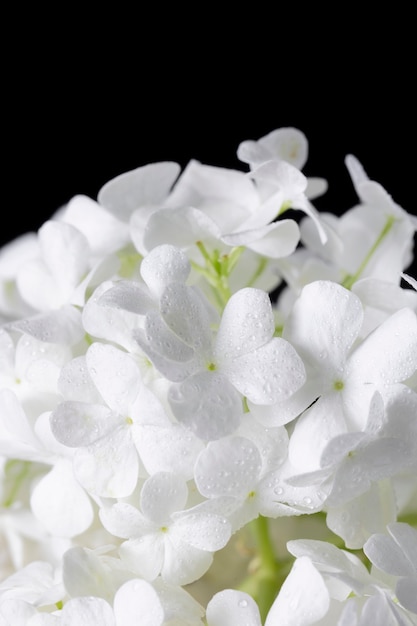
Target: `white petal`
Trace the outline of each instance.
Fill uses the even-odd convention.
[[[116,626],[116,624],[112,608],[104,599],[95,597],[83,597],[79,598],[72,598],[65,604],[62,610],[61,618],[62,626],[96,626]]]
[[[136,538],[151,534],[155,531],[155,526],[151,521],[147,520],[137,508],[126,502],[117,502],[111,506],[100,508],[99,515],[103,526],[112,534],[118,537],[127,539]]]
[[[152,250],[142,261],[140,271],[143,279],[154,296],[158,297],[162,294],[167,285],[173,282],[177,283],[186,282],[191,268],[187,255],[180,248],[167,244],[161,244]]]
[[[151,296],[143,285],[130,281],[120,280],[102,294],[98,299],[98,304],[128,311],[140,315],[144,315],[155,307],[155,303]]]
[[[136,579],[127,582],[119,588],[114,599],[114,611],[117,626],[137,626],[140,622],[140,626],[162,626],[164,620],[165,614],[158,595],[150,583],[143,580]]]
[[[232,295],[224,309],[216,341],[215,355],[217,359],[224,363],[244,353],[249,352],[266,343],[273,336],[275,329],[275,322],[270,299],[267,293],[262,290],[253,288],[244,288]]]
[[[164,321],[158,312],[150,312],[146,317],[145,327],[146,337],[153,354],[156,351],[164,358],[171,361],[185,362],[193,360],[195,356],[195,352],[192,347],[185,342],[183,338],[178,336]],[[186,337],[193,343],[190,337]],[[184,324],[186,330],[187,323]],[[182,329],[178,329],[180,333]]]
[[[414,569],[414,572],[417,573],[417,529],[406,523],[397,522],[388,525],[387,527],[390,534],[400,547],[411,563]]]
[[[59,288],[54,279],[48,271],[45,265],[41,259],[34,259],[26,265],[22,267],[16,277],[16,283],[18,290],[26,304],[36,311],[46,311],[59,308],[68,302],[72,292],[64,289],[65,285]]]
[[[329,592],[323,579],[308,557],[300,557],[295,562],[268,614],[265,626],[307,626],[318,621],[326,615],[330,605]]]
[[[397,515],[397,505],[391,484],[385,480],[380,483],[374,483],[366,493],[340,507],[330,508],[327,514],[326,522],[329,529],[343,538],[348,549],[361,549],[366,541],[372,534],[385,532],[387,524],[395,520]]]
[[[158,472],[146,480],[141,491],[140,501],[143,514],[150,520],[156,524],[167,525],[173,512],[182,510],[185,506],[188,494],[186,482],[181,478],[174,474],[166,472]]]
[[[72,225],[82,232],[86,236],[92,250],[97,254],[106,255],[121,248],[129,242],[129,234],[127,225],[118,220],[106,210],[105,210],[95,201],[89,197],[81,194],[77,194],[67,203],[63,216],[63,221]]]
[[[297,391],[304,384],[306,377],[304,365],[297,353],[290,343],[283,339],[274,337],[267,343],[252,351],[234,359],[227,367],[223,368],[224,372],[235,387],[245,396],[255,404],[273,404],[284,401]]]
[[[330,281],[316,281],[304,287],[289,316],[284,327],[283,337],[289,340],[302,357],[306,356],[311,363],[319,361],[321,366],[328,364],[336,368],[343,367],[347,354],[354,342],[362,325],[363,313],[362,306],[359,298],[343,287]]]
[[[175,585],[168,584],[159,577],[152,583],[154,588],[158,593],[163,602],[165,613],[165,620],[176,619],[180,622],[176,626],[181,626],[181,619],[185,623],[189,621],[191,626],[199,626],[204,614],[204,607],[197,601],[185,590]]]
[[[84,547],[77,546],[69,549],[63,554],[63,581],[67,592],[71,597],[84,596],[97,596],[106,599],[112,599],[114,592],[112,577],[112,571],[105,561],[102,561],[98,555],[92,550]]]
[[[417,599],[415,590],[417,585],[417,576],[413,576],[415,577],[401,578],[396,585],[396,593],[398,600],[402,606],[406,608],[407,610],[417,614]]]
[[[98,202],[120,219],[127,222],[132,212],[140,206],[151,204],[158,204],[164,200],[180,171],[180,166],[174,162],[159,162],[145,165],[121,174],[107,182],[100,190],[98,194]]]
[[[417,315],[410,309],[404,308],[392,315],[367,337],[351,356],[349,367],[352,379],[373,382],[382,385],[388,385],[406,380],[416,372],[417,366]]]
[[[160,300],[160,309],[161,315],[168,327],[183,341],[201,354],[210,356],[211,350],[211,341],[212,333],[210,324],[218,321],[217,317],[208,306],[206,301],[202,299],[198,291],[184,285],[175,283],[167,286]]]
[[[197,580],[203,576],[210,567],[213,561],[213,556],[212,552],[197,549],[187,543],[180,541],[178,537],[173,536],[172,540],[169,532],[165,536],[165,541],[164,548],[165,552],[164,557],[164,562],[161,573],[163,580],[169,583],[179,585],[187,585]]]
[[[263,472],[273,471],[282,464],[283,460],[287,457],[288,449],[289,436],[286,428],[270,426],[266,427],[254,420],[252,412],[245,412],[237,434],[246,438],[253,442],[261,452]]]
[[[243,409],[241,396],[221,373],[213,372],[204,372],[189,377],[182,383],[171,387],[168,394],[168,400],[175,417],[198,437],[204,440],[213,440],[233,433],[239,425]]]
[[[261,621],[258,607],[252,597],[245,593],[240,591],[227,589],[215,594],[211,600],[207,603],[206,616],[208,626],[234,626],[246,624],[244,626],[261,626]]]
[[[298,129],[293,127],[281,127],[269,133],[258,140],[258,144],[268,149],[271,155],[275,158],[282,159],[300,169],[304,168],[308,155],[308,141],[306,135]]]
[[[262,460],[258,448],[250,440],[243,437],[227,437],[214,442],[210,442],[198,457],[195,467],[195,481],[200,493],[206,497],[213,497],[226,495],[244,499],[257,483],[262,469]]]
[[[230,523],[226,518],[206,513],[188,511],[173,515],[175,526],[173,531],[180,540],[198,549],[212,552],[219,550],[225,546],[231,537],[231,527]],[[195,510],[199,510],[197,506]]]
[[[45,342],[67,345],[73,345],[82,339],[84,332],[82,325],[81,314],[75,307],[67,305],[59,308],[59,310],[51,311],[11,323],[8,326],[13,329],[30,335],[40,341]]]
[[[255,186],[243,172],[229,168],[219,167],[203,164],[192,158],[188,163],[169,198],[167,205],[173,207],[183,206],[200,207],[220,226],[221,230],[225,233],[225,226],[230,223],[231,214],[232,220],[241,219],[242,215],[252,211],[258,204],[258,193]]]
[[[379,279],[371,277],[367,277],[359,280],[354,283],[352,290],[361,300],[364,305],[373,307],[389,313],[393,313],[399,309],[407,307],[412,309],[417,310],[417,292],[410,289],[402,289],[399,285]]]
[[[340,395],[335,393],[328,396],[323,396],[301,415],[296,424],[289,443],[289,457],[292,464],[301,472],[313,471],[320,468],[320,457],[326,445],[333,437],[346,433],[347,429],[344,418]]]
[[[298,209],[304,212],[312,221],[316,229],[317,229],[320,240],[322,246],[325,245],[328,240],[328,236],[327,232],[329,227],[325,222],[323,224],[320,214],[310,202],[306,199],[302,199],[302,201],[298,203],[293,202],[295,204],[294,208]],[[335,233],[332,234],[335,236]]]
[[[101,395],[111,409],[127,417],[129,414],[129,408],[138,395],[141,385],[140,373],[137,365],[131,356],[111,345],[95,342],[89,348],[86,354],[86,361],[90,375]]]
[[[309,200],[313,200],[327,192],[329,186],[327,180],[322,178],[314,177],[308,177],[307,182],[306,195]]]
[[[413,566],[399,547],[390,537],[380,534],[375,534],[370,537],[364,545],[364,551],[367,557],[380,569],[389,573],[394,576],[406,576],[413,573]]]
[[[181,424],[173,424],[167,427],[148,425],[136,427],[133,435],[135,443],[146,471],[150,474],[161,471],[175,473],[187,480],[192,479],[194,464],[197,456],[204,446],[203,442]]]
[[[51,413],[50,419],[51,429],[53,434],[59,442],[67,446],[72,447],[88,446],[106,435],[110,435],[112,431],[120,425],[121,419],[119,415],[114,413],[107,407],[101,404],[96,405],[85,403],[68,401],[58,404],[57,408]]]
[[[59,391],[66,400],[71,400],[95,404],[101,403],[102,399],[89,374],[84,355],[72,359],[62,367],[58,383]]]
[[[298,416],[317,399],[317,385],[315,381],[307,379],[303,386],[291,396],[271,405],[264,405],[256,404],[247,399],[248,408],[257,421],[267,428],[283,426],[288,423]]]
[[[193,374],[201,368],[201,360],[192,349],[178,339],[166,326],[158,314],[148,314],[146,321],[146,333],[141,329],[137,329],[131,334],[137,344],[162,376],[168,380],[174,382],[180,382]]]
[[[73,472],[72,465],[69,461],[60,461],[36,484],[31,496],[31,507],[35,515],[52,535],[59,537],[73,537],[80,534],[89,528],[93,520],[93,509],[90,499],[76,479]]]
[[[366,555],[371,561],[375,565],[380,569],[394,576],[405,576],[412,575],[417,573],[417,562],[415,558],[417,535],[417,530],[407,524],[401,523],[393,523],[388,526],[390,533],[404,534],[403,542],[396,540],[389,536],[382,534],[375,534],[368,539],[363,548]]]
[[[362,466],[362,471],[366,472],[372,481],[377,481],[397,474],[414,463],[415,459],[414,452],[415,451],[414,442],[397,438],[393,438],[385,437],[369,443],[363,451],[358,457],[363,457],[358,461]]]
[[[15,353],[15,366],[16,372],[21,379],[26,378],[26,372],[29,367],[33,366],[34,362],[41,360],[46,360],[60,368],[72,357],[72,353],[70,347],[66,345],[61,345],[53,343],[47,343],[26,334],[17,341]],[[63,316],[65,320],[65,312]]]
[[[271,158],[271,153],[268,147],[260,144],[259,141],[249,140],[245,140],[239,144],[237,151],[237,155],[238,159],[245,163],[249,164],[251,167],[258,164],[268,160]]]
[[[222,241],[231,246],[246,246],[255,252],[263,256],[274,259],[286,257],[293,253],[299,243],[300,237],[299,227],[295,221],[286,219],[262,227],[244,230],[226,235],[222,237]]]
[[[144,244],[148,250],[152,250],[157,246],[168,243],[180,248],[188,248],[195,245],[197,242],[202,241],[211,248],[218,247],[216,246],[221,236],[221,231],[215,222],[204,211],[191,207],[179,207],[170,209],[161,209],[152,214],[147,223],[144,234]]]
[[[323,468],[334,465],[343,460],[349,453],[357,448],[361,442],[370,437],[365,432],[355,432],[353,433],[348,433],[334,436],[329,442],[324,449],[321,457],[320,464]]]
[[[254,168],[249,176],[256,181],[264,182],[283,190],[285,200],[292,200],[292,198],[301,194],[305,191],[307,184],[307,179],[298,168],[286,161],[275,158],[261,164]]]
[[[345,165],[348,170],[350,176],[353,184],[359,196],[358,189],[362,183],[367,181],[369,178],[362,165],[360,161],[352,154],[348,154],[345,158]]]
[[[15,454],[18,458],[22,453],[26,459],[25,452],[29,457],[36,458],[40,453],[40,446],[39,441],[35,435],[28,419],[14,392],[6,388],[0,389],[0,410],[1,414],[0,433],[0,437],[2,452],[8,458],[12,458]]]
[[[110,340],[114,344],[118,344],[128,351],[137,352],[137,346],[132,336],[132,330],[138,326],[140,318],[135,314],[121,309],[117,309],[112,306],[106,306],[97,302],[100,297],[112,284],[105,283],[99,286],[84,306],[82,314],[82,320],[85,331],[95,338]]]
[[[356,599],[352,597],[345,602],[337,623],[337,626],[358,626],[358,609]]]
[[[408,626],[406,622],[401,620],[402,621],[393,620],[392,612],[394,607],[388,599],[386,594],[381,592],[375,595],[371,595],[365,602],[361,612],[359,626],[366,626],[372,623],[378,624],[378,626],[390,626],[393,624],[400,626]]]
[[[0,605],[0,619],[2,619],[0,626],[27,626],[31,617],[35,616],[37,612],[35,608],[32,605],[25,601],[20,599],[9,599],[5,598]]]
[[[282,189],[278,189],[273,188],[272,191],[267,193],[265,198],[260,199],[261,204],[245,219],[239,221],[238,225],[230,232],[225,232],[226,237],[237,235],[242,232],[245,237],[249,236],[250,240],[255,241],[257,237],[256,231],[261,232],[263,227],[268,225],[272,226],[277,217],[284,202],[285,197]],[[250,232],[254,232],[254,236],[250,236]],[[267,227],[265,233],[269,230]],[[280,219],[279,222],[284,221]]]
[[[88,268],[87,261],[90,251],[87,239],[78,229],[62,221],[48,220],[39,229],[38,234],[43,257],[48,268],[57,284],[70,295],[76,285],[80,282]]]
[[[45,561],[39,560],[35,560],[15,571],[11,575],[6,577],[0,584],[2,599],[9,598],[22,597],[22,590],[24,593],[25,600],[32,605],[41,603],[52,604],[59,601],[65,593],[61,583],[57,581],[57,575],[56,567]]]
[[[110,280],[116,275],[123,273],[123,263],[126,263],[125,258],[130,260],[131,256],[123,252],[120,258],[116,253],[108,255],[98,260],[84,277],[75,289],[70,301],[72,305],[80,308],[85,306],[89,301],[91,293],[95,291],[100,286]],[[129,271],[132,268],[128,267]]]
[[[73,450],[58,441],[52,432],[50,419],[51,417],[51,412],[44,412],[39,415],[34,424],[34,431],[38,437],[44,448],[48,457],[49,455],[49,461],[56,462],[58,459],[72,461],[73,454]]]
[[[139,469],[139,460],[137,451],[132,442],[129,427],[120,427],[111,434],[99,440],[87,448],[78,448],[74,457],[74,470],[78,479],[89,493],[104,497],[122,498],[131,494],[136,486]]]
[[[351,571],[350,562],[345,552],[334,545],[322,540],[300,539],[288,541],[286,545],[288,551],[297,558],[304,556],[309,558],[312,562],[316,564],[322,569],[329,572]]]
[[[120,556],[125,566],[147,580],[154,580],[161,572],[164,565],[165,555],[165,534],[161,531],[155,531],[152,533],[143,535],[137,540],[133,539],[125,542],[120,546],[119,551]]]

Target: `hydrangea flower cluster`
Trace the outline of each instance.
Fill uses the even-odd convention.
[[[410,626],[417,622],[417,281],[407,272],[412,262],[417,219],[397,204],[379,183],[369,178],[355,155],[344,160],[358,198],[357,204],[340,216],[318,211],[313,202],[328,189],[325,178],[307,178],[302,172],[308,157],[308,138],[298,129],[285,126],[255,141],[243,141],[236,151],[242,170],[209,166],[192,159],[183,170],[176,162],[155,162],[120,175],[102,186],[96,200],[77,194],[37,230],[18,237],[0,249],[0,626],[308,626]]]

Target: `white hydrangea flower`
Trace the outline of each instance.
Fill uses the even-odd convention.
[[[356,344],[363,320],[363,310],[360,300],[348,290],[330,281],[317,281],[305,287],[285,325],[283,336],[292,344],[303,359],[307,370],[307,381],[299,393],[305,400],[305,407],[317,400],[297,421],[290,440],[289,454],[291,462],[302,471],[320,469],[319,458],[324,448],[331,439],[344,433],[364,430],[368,417],[370,402],[374,391],[381,391],[393,384],[404,381],[417,370],[417,316],[411,309],[405,308],[392,315],[361,342]]]
[[[410,274],[417,219],[399,206],[379,183],[370,179],[358,159],[348,153],[345,162],[359,201],[342,216],[317,211],[311,201],[327,189],[326,180],[303,175],[309,148],[305,134],[291,126],[240,144],[236,155],[249,171],[210,166],[191,159],[183,170],[174,162],[150,163],[115,177],[100,189],[96,201],[80,194],[58,209],[37,231],[17,238],[0,251],[0,626],[216,626],[369,626],[417,626],[417,536],[414,522],[417,510],[417,282]],[[285,219],[288,208],[306,214],[299,219]],[[344,549],[327,542],[332,532]]]
[[[193,288],[177,284],[167,287],[162,296],[160,306],[160,315],[147,316],[144,335],[135,335],[142,348],[162,374],[176,384],[171,386],[168,396],[175,417],[187,425],[202,439],[215,439],[232,433],[241,421],[243,395],[254,403],[269,404],[289,398],[304,382],[304,365],[289,342],[274,336],[274,319],[269,298],[263,291],[249,288],[241,290],[230,298],[224,310],[217,333],[213,335],[209,318]]]
[[[369,417],[365,427],[362,431],[348,432],[334,436],[325,446],[320,459],[320,469],[314,472],[294,476],[293,480],[289,479],[290,483],[299,485],[314,484],[327,492],[326,509],[340,506],[368,491],[372,482],[378,482],[408,469],[415,470],[417,447],[415,438],[417,425],[414,418],[417,407],[417,394],[412,394],[404,408],[401,404],[402,387],[398,392],[399,403],[393,395],[389,410],[386,414],[383,399],[376,391],[371,402]]]
[[[371,536],[363,546],[364,552],[376,568],[388,574],[397,578],[395,589],[396,596],[400,604],[408,610],[417,615],[417,600],[415,591],[417,587],[417,530],[406,523],[394,522],[387,526],[388,534],[376,534]]]
[[[281,197],[273,198],[266,204],[264,204],[254,183],[241,171],[204,165],[195,160],[191,160],[181,175],[165,204],[166,210],[158,218],[155,212],[148,224],[143,224],[140,213],[137,217],[139,221],[137,226],[144,231],[144,242],[148,249],[165,242],[188,247],[196,242],[201,234],[211,250],[215,242],[220,251],[238,245],[247,245],[258,252],[255,241],[259,241],[259,249],[263,247],[262,241],[265,236],[275,240],[275,256],[283,256],[298,243],[298,225],[291,219],[292,224],[272,224],[273,219],[279,214]],[[182,236],[178,230],[180,224],[174,214],[178,211],[179,216],[190,207],[194,210],[187,216],[190,226]],[[158,228],[162,228],[164,219],[168,219],[170,226],[176,229],[168,233],[166,228],[162,230],[163,239],[158,238]],[[179,238],[173,241],[169,238],[173,236]],[[287,243],[284,237],[291,238]],[[272,244],[268,247],[272,252]],[[281,235],[279,229],[284,229]]]
[[[4,317],[4,321],[17,318],[23,318],[36,312],[22,297],[17,286],[16,282],[19,271],[25,264],[37,258],[39,253],[38,244],[36,233],[26,233],[5,244],[0,250],[0,313]]]
[[[204,502],[187,509],[188,489],[187,483],[180,477],[168,472],[159,472],[154,474],[145,481],[140,493],[140,510],[126,502],[119,502],[109,507],[101,507],[100,514],[104,527],[116,536],[126,539],[118,549],[123,562],[136,573],[148,580],[153,580],[159,575],[168,583],[183,585],[188,584],[201,577],[211,565],[213,553],[226,545],[231,533],[230,524],[226,518],[207,509]]]
[[[282,480],[280,467],[287,455],[287,440],[280,428],[268,430],[267,442],[262,448],[249,438],[241,435],[224,437],[219,440],[210,442],[197,458],[195,466],[195,483],[200,493],[211,501],[220,512],[224,511],[236,531],[260,515],[271,518],[298,514],[300,510],[281,501],[282,490],[280,484]],[[265,445],[271,446],[265,449]]]
[[[110,180],[100,189],[97,197],[98,203],[122,222],[129,223],[133,212],[141,207],[150,208],[159,206],[164,203],[172,186],[180,172],[180,167],[176,162],[166,162],[152,163],[121,174]]]
[[[16,279],[17,285],[23,299],[35,310],[41,312],[58,309],[62,306],[70,303],[75,290],[90,268],[90,252],[87,239],[77,228],[58,220],[47,220],[38,231],[39,251],[39,258],[31,260],[21,267]]]
[[[22,600],[5,600],[0,606],[0,622],[1,626],[38,626],[136,626],[139,622],[148,626],[204,626],[201,617],[204,612],[202,607],[196,602],[181,588],[167,585],[158,581],[153,584],[140,579],[134,578],[121,585],[111,603],[100,597],[92,596],[83,596],[69,599],[61,609],[50,612],[38,611],[35,607]]]
[[[113,253],[118,251],[130,243],[129,229],[128,225],[123,219],[123,214],[115,214],[111,211],[85,195],[79,194],[72,198],[63,208],[59,216],[62,221],[73,226],[85,236],[88,242],[91,252],[92,264],[96,264]],[[102,196],[105,197],[104,191]]]
[[[206,618],[208,626],[231,626],[234,624],[244,624],[247,626],[261,626],[261,620],[258,606],[250,595],[244,592],[230,589],[227,589],[217,593],[209,602],[206,611]]]
[[[33,561],[3,580],[0,584],[0,606],[5,600],[16,599],[24,600],[33,606],[44,607],[52,606],[66,597],[60,568],[54,568],[50,563],[43,561]]]
[[[317,261],[315,266],[318,271],[331,271],[336,272],[334,280],[350,288],[357,280],[371,278],[398,285],[402,274],[411,263],[414,234],[417,228],[417,219],[397,204],[380,184],[368,178],[357,158],[350,154],[346,158],[346,164],[359,198],[359,203],[338,217],[327,213],[321,215],[323,224],[328,225],[326,243],[321,242],[309,219],[303,219],[300,224],[301,242],[309,253],[297,273],[297,279],[285,270],[285,275],[289,277],[293,286],[300,286],[309,280],[308,272],[311,261],[314,257]],[[327,277],[322,275],[315,275],[315,280]],[[320,270],[318,262],[323,263]]]
[[[75,449],[73,460],[75,475],[88,492],[97,496],[114,498],[128,496],[135,490],[139,476],[147,475],[143,468],[135,441],[141,435],[136,432],[137,424],[148,424],[165,427],[171,423],[155,394],[143,384],[138,366],[132,356],[112,345],[95,342],[88,349],[85,356],[76,358],[64,368],[60,380],[61,390],[67,399],[57,405],[51,416],[52,433],[61,444]],[[200,446],[196,446],[196,455]]]
[[[287,543],[288,550],[297,558],[294,565],[268,615],[265,626],[271,626],[276,623],[298,626],[318,624],[326,626],[343,626],[350,624],[357,626],[376,623],[385,626],[410,626],[416,622],[412,611],[398,603],[391,586],[368,572],[364,564],[354,555],[325,542],[314,540],[294,540]],[[315,594],[311,593],[315,586],[309,581],[309,577],[316,581]]]

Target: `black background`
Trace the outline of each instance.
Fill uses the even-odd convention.
[[[226,19],[222,11],[214,6],[199,14],[157,8],[152,15],[110,11],[86,17],[80,9],[64,15],[26,15],[19,28],[15,27],[14,54],[4,61],[2,132],[3,186],[1,245],[26,231],[35,230],[75,194],[86,194],[95,199],[101,186],[112,177],[149,162],[172,160],[184,166],[192,157],[208,164],[247,170],[236,158],[236,148],[244,139],[257,139],[278,127],[293,126],[305,132],[309,142],[309,157],[303,173],[326,178],[330,186],[326,195],[315,202],[317,208],[340,214],[352,206],[357,199],[344,164],[345,154],[355,153],[372,179],[379,181],[402,207],[416,216],[417,206],[415,198],[416,106],[411,18],[401,12],[375,16],[365,22],[361,13],[306,15],[300,7],[279,17],[260,5],[244,17],[236,14]]]

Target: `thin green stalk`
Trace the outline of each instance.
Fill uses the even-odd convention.
[[[249,528],[254,538],[257,556],[257,566],[254,572],[249,575],[242,583],[239,587],[239,589],[251,595],[258,605],[263,624],[280,588],[288,573],[292,563],[292,561],[279,562],[276,557],[274,547],[269,530],[269,520],[262,516],[260,516],[249,524]]]
[[[348,275],[343,281],[341,285],[350,290],[353,285],[360,277],[373,255],[376,250],[387,235],[391,229],[395,221],[395,216],[389,216],[381,232],[373,245],[365,257],[357,270],[354,275]]]

